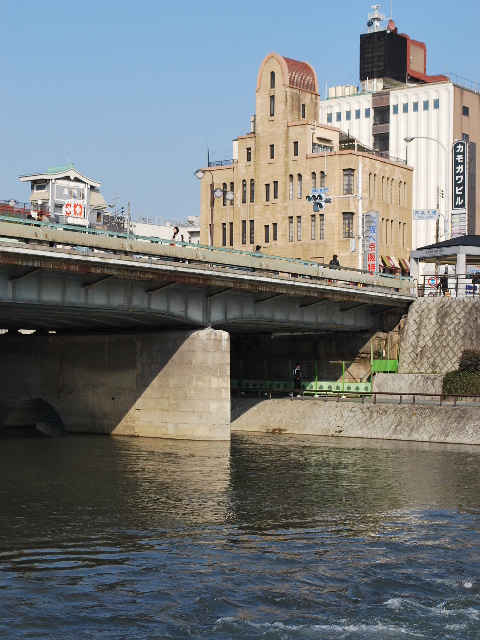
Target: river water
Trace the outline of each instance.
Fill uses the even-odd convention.
[[[480,636],[480,447],[452,446],[259,434],[233,434],[231,444],[85,436],[27,438],[12,437],[0,440],[0,638],[116,639],[149,638],[386,640],[404,638],[477,640]]]

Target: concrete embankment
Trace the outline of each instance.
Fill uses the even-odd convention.
[[[232,431],[269,432],[309,435],[434,442],[440,443],[480,445],[480,407],[403,405],[385,404],[363,404],[355,402],[308,398],[303,401],[299,399],[280,399],[266,400],[232,398]]]

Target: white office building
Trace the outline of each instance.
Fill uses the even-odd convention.
[[[378,153],[405,161],[414,168],[412,202],[412,249],[418,248],[460,235],[480,233],[480,214],[477,210],[475,185],[480,178],[480,168],[476,162],[476,143],[480,141],[480,95],[478,86],[464,86],[443,75],[426,76],[426,45],[399,33],[392,19],[387,24],[375,6],[375,12],[369,15],[368,32],[360,36],[360,87],[348,86],[331,88],[326,99],[320,102],[320,122],[338,127]],[[455,145],[455,141],[465,141],[464,147]],[[462,148],[463,158],[458,153]]]

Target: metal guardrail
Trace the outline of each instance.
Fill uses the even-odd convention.
[[[419,277],[417,293],[418,297],[446,297],[461,298],[476,297],[480,296],[480,273],[470,273],[468,274],[452,274],[424,275]]]
[[[358,400],[364,405],[365,399],[369,400],[372,404],[387,404],[410,405],[414,406],[418,404],[429,406],[444,406],[444,405],[456,407],[461,405],[461,403],[472,403],[480,405],[480,395],[441,394],[429,393],[410,393],[376,392],[372,391],[368,392],[328,391],[289,390],[267,389],[259,389],[255,390],[248,388],[235,390],[238,398],[251,396],[265,399],[265,397],[273,400],[275,396],[292,399],[299,398],[303,401],[307,397],[326,401],[334,399],[337,403],[343,400]],[[382,402],[382,398],[397,398],[398,402]],[[421,402],[421,398],[428,399],[428,401]]]
[[[156,258],[177,259],[186,263],[197,262],[209,267],[234,268],[264,273],[274,276],[282,275],[296,278],[299,283],[304,282],[303,278],[307,278],[316,284],[328,284],[333,286],[364,287],[369,290],[378,291],[382,289],[393,290],[398,297],[411,297],[416,285],[414,280],[405,276],[374,273],[353,269],[339,268],[335,269],[323,264],[297,259],[219,247],[214,247],[184,242],[172,243],[171,239],[165,239],[119,232],[57,224],[45,221],[28,220],[0,215],[0,237],[15,239],[25,243],[33,242],[53,247],[57,244],[74,247],[82,246],[88,249],[131,255],[136,258]]]

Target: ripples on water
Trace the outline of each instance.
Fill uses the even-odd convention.
[[[478,639],[480,635],[480,564],[479,559],[480,449],[469,447],[262,435],[234,435],[231,444],[78,436],[0,441],[0,638],[116,639],[149,638],[388,640],[406,637],[432,639]]]

